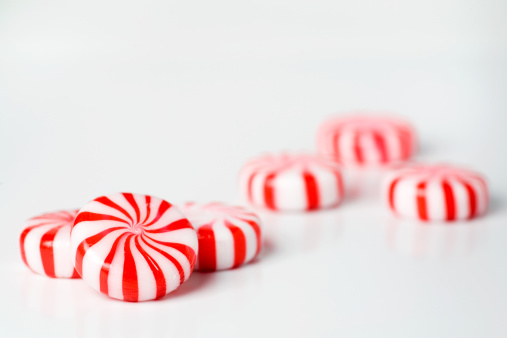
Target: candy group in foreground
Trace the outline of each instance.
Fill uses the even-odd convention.
[[[480,174],[467,170],[444,165],[429,166],[411,165],[406,167],[395,170],[388,175],[384,183],[383,195],[389,208],[395,213],[403,217],[426,221],[441,220],[449,221],[471,219],[486,212],[488,205],[488,190],[484,178]]]
[[[240,188],[247,201],[254,205],[274,210],[289,210],[298,211],[313,210],[336,206],[342,201],[344,192],[341,172],[339,166],[327,160],[314,156],[302,154],[283,154],[279,155],[267,155],[248,162],[242,169],[240,173]]]
[[[55,278],[80,278],[74,267],[71,252],[70,235],[71,229],[77,210],[48,213],[31,218],[26,222],[25,227],[20,236],[20,249],[23,262],[33,271],[39,274]]]
[[[85,205],[77,214],[71,234],[72,250],[76,269],[83,279],[93,288],[113,298],[135,302],[160,298],[172,291],[189,278],[194,266],[198,247],[196,232],[188,221],[177,208],[165,201],[153,196],[125,193],[99,197]]]
[[[409,159],[415,151],[416,139],[414,128],[408,123],[402,120],[390,117],[366,115],[337,117],[327,120],[320,126],[317,136],[317,146],[319,154],[329,159],[346,166],[379,166],[398,161]]]
[[[211,271],[235,268],[254,259],[258,254],[261,248],[261,230],[259,218],[254,214],[240,207],[229,206],[219,203],[198,204],[192,203],[188,203],[180,206],[180,209],[186,216],[197,231],[199,246],[199,252],[196,266],[196,270],[205,271]]]

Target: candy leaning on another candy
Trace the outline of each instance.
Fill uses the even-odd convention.
[[[341,170],[338,165],[327,160],[316,156],[301,154],[294,155],[286,154],[277,155],[266,155],[255,159],[247,163],[241,170],[239,176],[240,189],[247,201],[253,205],[267,208],[272,210],[299,211],[313,210],[337,206],[343,198],[343,186]]]
[[[447,165],[410,165],[391,171],[386,177],[383,184],[382,195],[388,207],[396,214],[403,217],[428,221],[436,221],[440,220],[447,221],[471,219],[483,214],[487,211],[489,201],[488,190],[485,180],[479,173]]]
[[[71,234],[72,251],[76,269],[85,281],[96,290],[113,298],[132,302],[158,299],[172,291],[189,278],[194,268],[198,246],[196,232],[188,221],[175,206],[159,198],[145,195],[126,193],[120,193],[97,198],[84,206],[77,214]]]
[[[31,270],[39,274],[55,278],[79,278],[79,274],[75,271],[71,254],[70,233],[73,222],[78,210],[71,210],[48,213],[31,218],[26,222],[25,227],[20,236],[20,248],[23,261]]]
[[[181,211],[189,220],[196,230],[199,243],[199,252],[195,270],[203,271],[211,271],[235,268],[241,265],[251,261],[257,256],[261,248],[261,232],[260,221],[258,216],[240,207],[229,206],[221,203],[211,203],[205,204],[187,203],[179,207]]]

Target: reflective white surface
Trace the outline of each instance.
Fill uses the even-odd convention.
[[[261,213],[265,226],[264,250],[257,260],[239,269],[213,273],[194,272],[189,281],[160,301],[131,304],[109,299],[91,289],[82,280],[55,280],[36,275],[28,271],[19,260],[11,259],[2,264],[2,331],[12,335],[22,335],[88,337],[228,336],[311,336],[317,333],[321,336],[460,337],[501,337],[506,334],[505,317],[507,313],[506,270],[506,213],[495,209],[485,218],[465,223],[431,225],[397,220],[386,214],[376,201],[367,199],[361,202],[347,202],[338,209],[306,214],[289,214]]]
[[[507,297],[507,132],[506,2],[496,0],[364,1],[173,2],[156,0],[148,2],[105,0],[88,2],[7,0],[0,2],[0,222],[2,229],[0,252],[0,337],[261,337],[266,336],[337,337],[507,337]],[[80,280],[52,280],[30,273],[19,257],[18,239],[24,220],[41,212],[79,207],[97,196],[122,191],[152,194],[174,203],[220,201],[239,203],[235,177],[246,160],[265,151],[314,150],[317,125],[332,113],[364,108],[392,111],[415,123],[422,143],[416,159],[463,164],[485,174],[491,189],[491,208],[487,216],[467,223],[425,225],[393,219],[378,200],[377,174],[348,173],[349,196],[338,209],[306,214],[279,214],[263,212],[265,240],[262,254],[256,261],[236,270],[213,273],[194,273],[188,282],[160,301],[134,304],[111,300],[89,288]]]

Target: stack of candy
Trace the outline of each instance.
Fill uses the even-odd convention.
[[[261,221],[256,214],[246,209],[219,203],[196,204],[187,202],[178,207],[157,197],[128,193],[120,193],[96,198],[78,210],[64,211],[49,213],[29,219],[20,237],[21,259],[33,272],[54,278],[81,278],[95,290],[112,298],[132,302],[160,299],[190,278],[193,271],[214,271],[238,268],[256,258],[262,249]],[[382,168],[387,172],[381,189],[385,205],[397,216],[424,222],[466,220],[485,214],[488,206],[488,190],[484,178],[478,173],[448,165],[434,165],[407,163],[416,150],[416,132],[409,123],[396,118],[358,114],[346,117],[337,117],[324,122],[317,132],[317,154],[294,154],[266,155],[247,162],[239,173],[239,186],[244,199],[253,206],[275,211],[293,211],[306,212],[339,206],[345,196],[343,168]]]

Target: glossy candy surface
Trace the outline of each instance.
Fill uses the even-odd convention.
[[[24,263],[33,271],[39,274],[55,278],[80,278],[75,270],[71,257],[70,232],[77,210],[63,211],[44,214],[27,220],[25,227],[20,236],[20,243],[21,255]]]
[[[273,210],[290,210],[297,211],[314,210],[329,207],[337,206],[343,198],[343,187],[342,176],[339,166],[327,160],[314,156],[301,154],[297,155],[282,154],[277,156],[269,155],[257,158],[247,163],[242,169],[239,177],[240,189],[245,197],[251,204]]]
[[[254,259],[261,250],[261,228],[258,216],[240,207],[229,206],[221,203],[198,204],[192,203],[188,203],[180,206],[180,209],[193,225],[197,232],[199,244],[199,252],[195,270],[204,271],[211,271],[235,268]]]
[[[440,220],[447,221],[470,219],[485,213],[488,206],[488,189],[483,176],[475,172],[446,165],[426,166],[411,165],[404,168],[394,170],[387,175],[383,185],[383,196],[389,208],[399,216],[426,221]]]
[[[72,250],[76,269],[85,281],[96,290],[113,298],[132,302],[150,300],[160,298],[172,291],[189,278],[195,263],[197,251],[197,235],[189,222],[176,207],[159,198],[145,195],[125,193],[99,197],[85,205],[77,214],[71,234]]]
[[[397,161],[402,161],[411,157],[415,150],[416,136],[413,127],[405,121],[389,117],[360,115],[354,116],[335,117],[326,121],[320,126],[317,136],[317,145],[319,154],[329,159],[346,166],[380,166]]]

